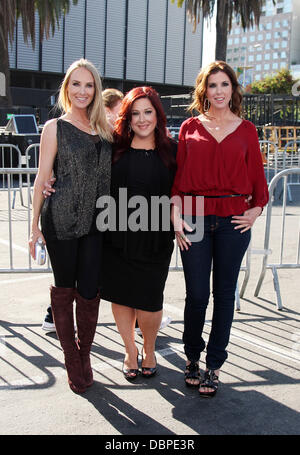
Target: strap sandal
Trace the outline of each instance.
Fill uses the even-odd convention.
[[[186,365],[185,376],[185,382],[186,386],[191,387],[199,387],[200,382],[201,378],[200,374],[199,367],[198,363],[191,360],[189,365]],[[188,382],[191,380],[195,380],[198,382],[194,383]]]
[[[138,377],[139,373],[139,369],[131,369],[125,368],[124,362],[125,364],[125,357],[124,359],[122,369],[123,374],[126,380],[131,381],[133,381]],[[137,362],[138,364],[138,359],[139,355],[137,351]]]
[[[203,382],[201,382],[199,390],[200,396],[205,398],[214,397],[216,394],[218,389],[219,381],[219,377],[216,375],[214,370],[206,370],[204,374],[204,378]],[[213,390],[210,391],[202,391],[200,390],[204,388],[208,388]]]
[[[149,378],[154,376],[157,372],[158,371],[156,355],[155,358],[155,363],[156,361],[155,367],[143,367],[143,359],[144,361],[143,352],[142,354],[142,369],[141,373],[144,378]]]

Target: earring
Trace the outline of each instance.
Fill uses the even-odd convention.
[[[131,124],[129,124],[128,127],[129,135],[131,133],[132,129]]]
[[[233,102],[232,101],[232,97],[229,102],[229,107],[232,111],[232,106]]]
[[[204,107],[203,105],[204,109],[204,113],[205,112],[209,111],[210,105],[210,103],[208,99],[206,97],[204,101]]]

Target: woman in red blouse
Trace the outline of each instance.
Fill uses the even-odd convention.
[[[177,241],[181,251],[186,287],[186,298],[183,341],[187,358],[185,374],[186,385],[199,387],[200,396],[214,396],[218,387],[219,370],[227,358],[226,348],[229,340],[234,311],[235,289],[242,260],[250,241],[251,228],[268,200],[268,190],[263,167],[256,128],[252,123],[241,118],[241,105],[242,97],[236,76],[232,68],[224,62],[216,61],[202,69],[197,77],[193,103],[189,110],[196,109],[201,115],[186,120],[180,128],[177,158],[178,168],[173,187],[172,194],[182,201],[182,209],[176,202],[173,207],[172,218],[175,228]],[[213,263],[213,291],[214,305],[210,336],[207,346],[206,369],[202,379],[199,369],[199,357],[205,346],[202,334],[210,291],[210,275]],[[192,199],[192,221],[199,227],[199,220],[203,221],[203,237],[201,241],[193,241],[190,224],[184,219],[188,210],[183,203],[186,196]],[[199,214],[196,209],[197,196],[202,196],[204,201],[204,213]]]

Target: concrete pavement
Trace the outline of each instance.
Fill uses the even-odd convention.
[[[229,355],[220,376],[221,383],[217,396],[211,400],[201,399],[197,391],[186,387],[183,380],[184,358],[182,343],[183,317],[185,290],[182,271],[170,271],[166,285],[164,311],[173,318],[171,324],[159,333],[157,341],[157,357],[159,368],[158,375],[148,380],[141,377],[133,383],[127,382],[122,375],[123,347],[113,319],[109,302],[102,301],[92,356],[95,384],[83,395],[74,395],[67,385],[62,353],[56,334],[47,334],[40,328],[49,300],[48,288],[52,281],[51,274],[0,274],[0,434],[5,435],[85,435],[127,435],[128,440],[135,435],[175,436],[220,435],[291,435],[300,433],[300,395],[299,391],[300,369],[300,288],[299,269],[279,271],[280,283],[284,310],[280,312],[276,309],[276,300],[271,272],[267,271],[259,298],[253,296],[263,257],[254,253],[251,262],[251,274],[245,295],[241,302],[241,312],[236,312],[228,351]],[[21,206],[17,205],[13,212],[14,247],[16,265],[26,260],[26,214]],[[8,255],[7,242],[8,237],[5,193],[0,193],[0,266],[3,267]],[[264,213],[258,220],[253,232],[252,248],[262,249],[265,218]],[[294,187],[297,197],[288,207],[289,218],[296,237],[294,220],[299,220],[299,189]],[[287,237],[286,253],[291,256],[295,252],[293,233]],[[274,213],[274,237],[279,238],[279,206]],[[210,305],[205,326],[205,338],[209,334],[212,304]],[[142,348],[142,337],[136,336],[138,349]],[[199,364],[203,370],[205,355]]]

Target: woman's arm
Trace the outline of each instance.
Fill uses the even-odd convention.
[[[44,201],[43,193],[42,192],[44,188],[44,183],[52,176],[53,165],[57,151],[56,126],[57,119],[52,119],[45,124],[41,137],[40,148],[39,166],[37,175],[34,183],[33,198],[32,207],[33,205],[33,214],[31,230],[31,234],[29,242],[30,254],[35,260],[35,244],[40,236],[45,244],[45,240],[39,228],[39,221],[41,209]]]
[[[250,203],[251,207],[244,212],[243,216],[234,216],[232,222],[232,223],[236,224],[235,229],[241,229],[241,234],[252,227],[258,216],[262,213],[263,207],[267,204],[269,195],[268,194],[268,188],[265,176],[261,152],[260,151],[259,141],[256,128],[253,124],[249,122],[249,132],[247,138],[249,144],[247,156],[247,164],[248,174],[252,184],[252,191]]]

